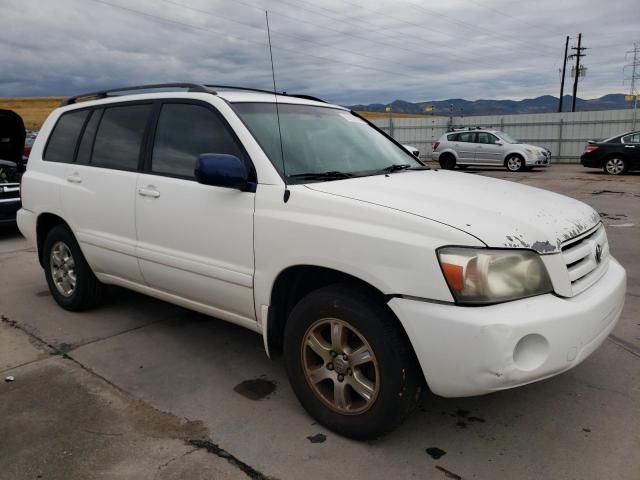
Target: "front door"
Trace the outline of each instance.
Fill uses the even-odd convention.
[[[162,102],[152,136],[152,148],[146,160],[144,172],[138,178],[136,194],[136,217],[139,263],[145,282],[152,288],[205,306],[209,312],[229,321],[246,324],[255,321],[253,294],[254,252],[253,247],[253,222],[255,194],[232,189],[199,184],[194,177],[194,169],[197,157],[204,153],[221,153],[234,155],[251,164],[242,146],[219,112],[209,103],[171,100]]]
[[[489,132],[477,132],[476,140],[477,144],[475,160],[475,163],[479,164],[496,165],[503,165],[504,150],[503,146],[496,143],[498,142],[498,138]]]

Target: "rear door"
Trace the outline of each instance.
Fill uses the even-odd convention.
[[[496,144],[499,138],[488,132],[477,132],[476,137],[476,143],[477,145],[475,159],[475,163],[479,164],[496,165],[503,165],[504,150],[503,146]]]
[[[190,308],[205,305],[205,311],[227,320],[247,326],[255,321],[253,294],[254,253],[253,246],[253,222],[255,193],[201,184],[194,179],[194,169],[197,157],[204,153],[231,154],[244,160],[252,172],[253,167],[243,147],[221,114],[209,103],[185,100],[166,100],[157,106],[157,118],[150,141],[151,148],[145,163],[145,170],[139,177],[136,194],[136,208],[139,262],[145,281],[150,287],[191,301]]]
[[[625,158],[627,160],[630,167],[635,169],[640,167],[640,132],[636,132],[622,137],[623,147]]]
[[[471,164],[475,163],[475,153],[477,145],[475,142],[476,132],[462,132],[457,135],[457,139],[456,143],[457,145],[456,149],[459,156],[459,163]]]
[[[75,162],[68,165],[61,190],[61,202],[65,218],[70,224],[92,269],[99,274],[111,275],[137,283],[144,283],[136,257],[135,196],[139,165],[142,157],[145,134],[152,113],[152,103],[126,103],[110,105],[88,111],[81,139],[76,149]]]

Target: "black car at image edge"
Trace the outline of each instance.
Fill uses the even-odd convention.
[[[640,169],[640,131],[629,132],[609,138],[600,142],[594,141],[589,141],[585,147],[584,153],[581,156],[581,163],[584,167],[595,168],[602,168],[604,172],[613,175],[618,175],[633,170]]]
[[[16,212],[21,208],[20,191],[20,179],[25,168],[25,163],[22,158],[25,139],[25,130],[22,118],[14,112],[9,110],[0,110],[0,225],[16,223]]]

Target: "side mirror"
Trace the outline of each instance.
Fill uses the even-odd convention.
[[[504,145],[503,144],[503,142],[499,140],[497,142],[496,140],[494,144],[500,146]]]
[[[226,154],[218,154],[206,153],[200,155],[197,159],[194,172],[196,180],[202,184],[243,190],[247,190],[249,183],[249,173],[244,162],[235,156]]]

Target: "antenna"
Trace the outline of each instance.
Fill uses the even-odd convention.
[[[272,47],[270,33],[268,10],[265,10],[266,23],[267,29],[269,49],[273,84],[273,91],[275,100],[275,104],[277,121],[281,155],[282,161],[283,176],[285,184],[284,201],[286,204],[290,196],[290,192],[288,188],[286,169],[281,131],[281,127],[279,113],[278,100],[276,86],[274,64],[273,60]]]

